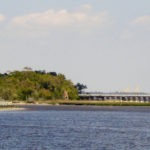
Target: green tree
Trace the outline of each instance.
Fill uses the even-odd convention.
[[[30,88],[25,88],[23,89],[19,89],[18,91],[18,95],[19,99],[26,100],[27,100],[31,97],[32,97],[33,90]]]
[[[83,84],[79,83],[78,83],[74,86],[77,88],[78,92],[78,93],[82,93],[83,88],[84,89],[87,89],[87,86]]]
[[[68,91],[67,92],[69,96],[69,99],[75,99],[78,97],[78,93],[77,90],[71,80],[67,80],[64,74],[58,74],[55,72],[50,72],[46,73],[45,71],[34,71],[30,69],[29,71],[28,67],[26,70],[21,71],[17,71],[11,72],[8,74],[0,74],[0,97],[4,99],[15,99],[26,100],[30,98],[33,99],[58,99],[62,99],[64,91]]]

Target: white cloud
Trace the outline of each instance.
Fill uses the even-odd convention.
[[[135,38],[138,39],[136,38],[141,38],[141,39],[149,35],[150,27],[150,16],[146,15],[148,16],[140,16],[134,19],[128,23],[128,27],[125,29],[124,30],[122,33],[121,38],[124,39],[129,39],[133,38],[131,39]]]
[[[131,22],[131,25],[150,25],[150,16],[142,16],[138,17]]]
[[[17,16],[13,18],[11,23],[12,25],[17,26],[29,28],[33,28],[38,27],[43,28],[48,27],[66,27],[71,26],[82,27],[86,26],[87,27],[96,26],[98,27],[103,26],[108,23],[108,14],[107,12],[91,13],[90,14],[86,11],[81,11],[69,12],[68,10],[64,9],[63,9],[56,11],[52,9],[51,9],[44,12],[35,13],[31,13],[23,16]],[[90,5],[86,5],[83,7],[87,10],[91,9],[91,7]]]
[[[0,22],[3,22],[5,20],[5,16],[1,14],[0,15]]]

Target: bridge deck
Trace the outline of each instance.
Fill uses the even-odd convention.
[[[83,93],[79,94],[80,99],[83,100],[118,100],[131,101],[129,100],[136,101],[149,101],[150,103],[150,94],[148,93],[93,93],[87,92],[89,93]]]

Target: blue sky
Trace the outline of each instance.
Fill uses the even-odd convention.
[[[43,0],[12,0],[14,1],[6,0],[4,1],[0,0],[0,72],[3,72],[17,70],[21,70],[27,65],[35,70],[39,69],[49,71],[55,71],[59,73],[64,73],[68,79],[70,79],[75,83],[80,82],[87,85],[89,91],[101,91],[105,92],[114,91],[137,91],[150,92],[150,66],[149,68],[150,61],[149,57],[150,53],[150,0],[126,0],[122,1],[118,0],[66,0],[61,1]]]

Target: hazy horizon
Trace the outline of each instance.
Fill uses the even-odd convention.
[[[116,92],[116,91],[139,92],[150,92],[150,84],[149,80],[150,72],[149,66],[150,62],[149,56],[150,52],[150,1],[146,0],[128,0],[124,1],[116,0],[83,0],[75,1],[65,0],[61,1],[24,0],[20,1],[16,0],[10,1],[0,1],[0,65],[1,63],[0,72],[2,73],[7,71],[22,70],[25,66],[30,67],[34,70],[39,70],[54,71],[58,73],[62,73],[75,84],[79,82],[87,85],[89,91]]]

